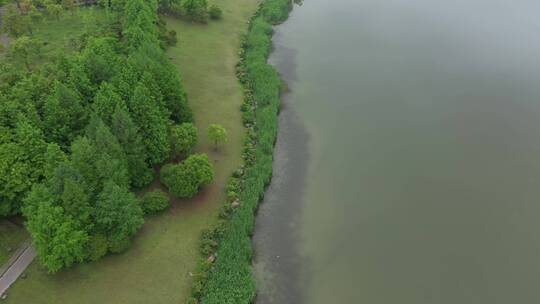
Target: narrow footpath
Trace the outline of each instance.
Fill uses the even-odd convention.
[[[0,268],[0,299],[4,299],[7,295],[6,292],[11,285],[15,282],[33,260],[36,256],[36,252],[29,242],[27,242],[19,248],[3,267]]]

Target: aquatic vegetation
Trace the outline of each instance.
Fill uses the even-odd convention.
[[[244,87],[245,102],[242,107],[244,124],[248,130],[244,145],[243,157],[245,165],[234,174],[228,190],[229,200],[220,214],[221,219],[213,229],[204,233],[201,248],[202,257],[194,282],[192,303],[202,302],[207,304],[252,303],[256,294],[255,279],[251,268],[252,252],[251,239],[257,207],[271,178],[272,172],[273,148],[276,140],[277,130],[277,117],[279,109],[281,83],[278,73],[267,61],[271,48],[272,24],[283,21],[287,18],[291,5],[290,0],[268,0],[263,2],[250,23],[250,27],[247,35],[242,43],[241,60],[237,67],[237,75]]]

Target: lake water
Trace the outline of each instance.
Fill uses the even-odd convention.
[[[295,7],[289,20],[276,28],[275,49],[271,59],[289,84],[290,92],[285,95],[276,154],[274,178],[259,212],[254,240],[256,254],[254,267],[259,283],[258,303],[353,304],[528,304],[540,301],[540,0],[306,0],[303,5]]]

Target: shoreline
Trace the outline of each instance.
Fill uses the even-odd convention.
[[[273,177],[257,214],[253,242],[255,252],[254,269],[258,286],[257,304],[288,303],[304,303],[304,269],[306,262],[300,251],[302,241],[301,230],[301,221],[309,162],[311,155],[309,147],[312,139],[295,103],[295,93],[297,77],[296,65],[297,55],[297,50],[288,46],[283,36],[285,32],[291,30],[289,23],[294,16],[294,10],[288,20],[274,28],[273,43],[274,47],[269,61],[278,71],[287,88],[281,98],[282,106],[279,114],[277,143],[274,150]]]
[[[257,292],[253,268],[253,252],[252,239],[256,212],[272,177],[273,155],[276,142],[282,82],[275,68],[268,61],[272,48],[273,26],[282,23],[287,19],[293,4],[291,0],[265,0],[260,5],[257,11],[250,20],[247,33],[241,44],[240,53],[240,61],[237,65],[237,76],[244,90],[243,123],[247,130],[243,153],[244,165],[235,172],[229,181],[227,189],[228,202],[223,207],[216,225],[203,234],[201,242],[201,256],[193,285],[191,303],[254,303]]]

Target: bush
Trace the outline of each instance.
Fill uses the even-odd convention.
[[[213,166],[208,158],[205,154],[200,154],[198,155],[192,155],[179,164],[174,165],[170,164],[163,166],[160,173],[161,182],[166,186],[173,195],[182,198],[189,198],[193,196],[198,192],[200,188],[208,184],[213,180],[214,174]]]
[[[152,214],[164,210],[170,206],[170,202],[168,197],[166,193],[158,189],[150,192],[145,193],[142,198],[142,209],[145,214]]]
[[[215,5],[211,5],[208,12],[211,19],[216,20],[218,20],[222,18],[222,11],[218,6],[214,4]]]

